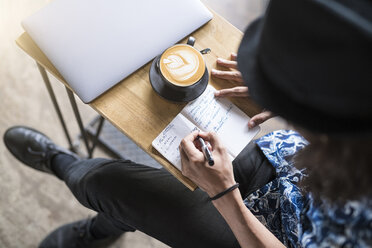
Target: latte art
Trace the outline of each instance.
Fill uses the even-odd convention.
[[[177,81],[185,81],[189,79],[193,76],[194,76],[198,69],[199,64],[198,57],[194,54],[189,53],[184,51],[178,51],[173,54],[168,56],[168,57],[163,59],[162,63],[164,63],[166,67],[167,70],[172,78]]]
[[[205,69],[204,61],[202,55],[195,49],[190,46],[186,45],[177,45],[170,48],[164,52],[160,59],[160,69],[163,76],[170,82],[177,85],[183,86],[187,86],[192,84],[198,81],[203,76]]]

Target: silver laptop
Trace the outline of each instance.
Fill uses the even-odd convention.
[[[83,102],[88,103],[148,62],[167,48],[188,35],[211,19],[212,15],[204,5],[198,0],[55,0],[22,22],[22,26],[42,50]]]

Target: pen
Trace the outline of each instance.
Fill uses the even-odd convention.
[[[215,165],[214,164],[214,162],[211,151],[208,148],[208,147],[203,139],[199,136],[197,137],[202,146],[201,148],[205,157],[208,161],[208,164],[211,166]]]

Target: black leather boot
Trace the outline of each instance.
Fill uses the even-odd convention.
[[[36,130],[28,127],[20,126],[16,126],[8,129],[5,133],[3,138],[6,146],[11,153],[19,160],[23,163],[37,170],[53,174],[51,167],[51,161],[54,155],[62,153],[75,157],[78,161],[81,158],[76,155],[68,150],[58,146],[51,140],[45,135]]]

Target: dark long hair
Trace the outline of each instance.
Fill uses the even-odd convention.
[[[372,139],[371,135],[362,137],[335,137],[327,135],[321,135],[309,133],[301,131],[310,144],[297,154],[294,161],[297,168],[305,168],[308,175],[300,184],[305,190],[311,192],[317,199],[326,198],[333,202],[344,202],[348,200],[357,200],[363,197],[372,197]]]

